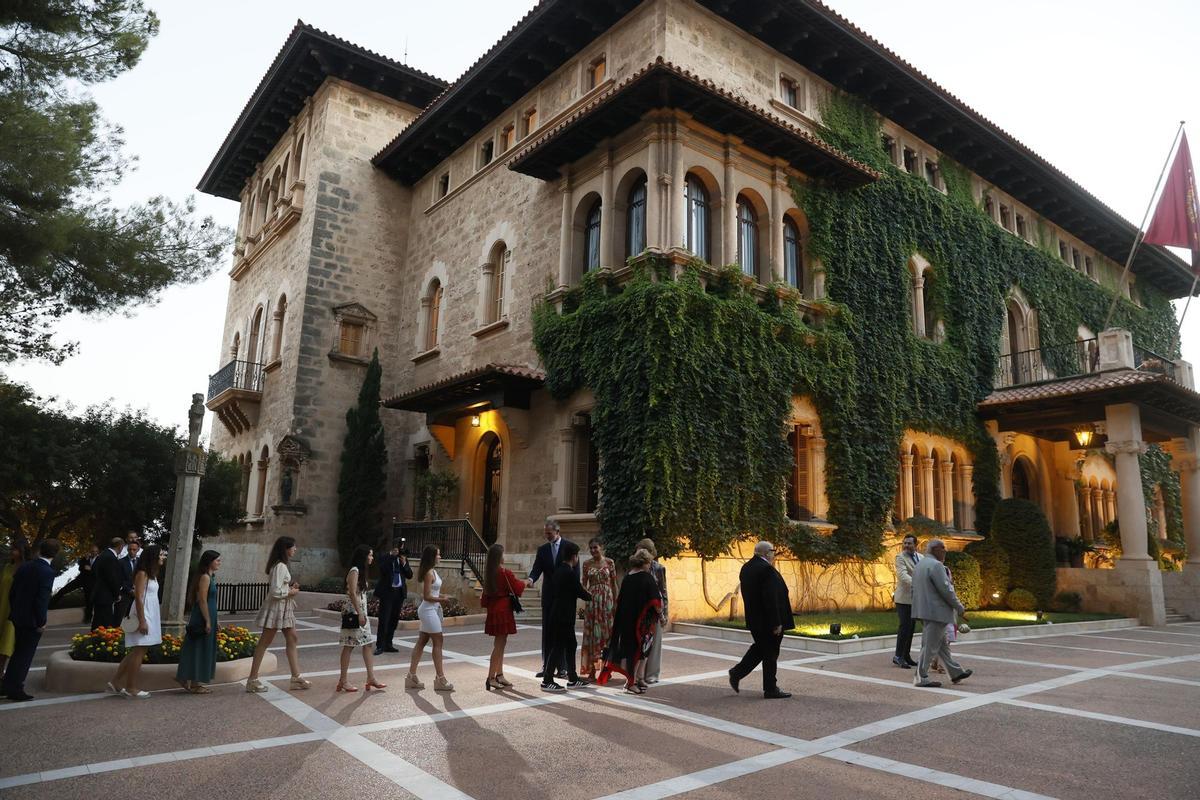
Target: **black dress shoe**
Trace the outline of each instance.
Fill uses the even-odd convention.
[[[396,653],[400,652],[399,649],[393,646],[384,647],[384,651],[390,653]]]
[[[381,656],[383,654],[384,650],[378,647],[373,650],[373,655],[377,656]]]
[[[900,657],[893,657],[892,662],[897,667],[906,669],[910,669],[913,667],[910,665]]]
[[[792,697],[791,693],[782,691],[776,688],[776,689],[764,691],[764,698],[769,699],[784,699]]]
[[[905,661],[910,668],[914,668],[918,666],[917,662],[909,658],[906,658]]]
[[[25,702],[34,700],[33,696],[23,692],[18,692],[20,693],[11,694],[7,696],[10,701],[17,702]]]
[[[540,671],[535,674],[535,677],[540,678],[544,677],[544,671]]]
[[[729,683],[731,687],[735,692],[740,694],[740,690],[739,686],[740,682],[740,679],[734,676],[734,675],[731,669],[729,672]]]
[[[952,677],[951,681],[953,684],[957,684],[964,680],[968,678],[973,674],[973,670],[968,669],[956,677]]]

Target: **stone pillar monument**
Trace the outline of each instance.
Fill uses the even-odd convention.
[[[164,590],[163,628],[178,634],[186,624],[184,613],[191,558],[191,547],[196,515],[200,480],[204,473],[206,464],[206,452],[198,443],[205,410],[202,394],[192,394],[192,404],[189,410],[189,444],[176,455],[176,468],[177,482]]]

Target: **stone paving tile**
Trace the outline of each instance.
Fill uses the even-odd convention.
[[[1150,667],[1139,668],[1131,671],[1140,673],[1200,681],[1200,660],[1194,660]]]
[[[495,798],[555,798],[559,800],[584,800],[748,757],[769,750],[759,743],[655,715],[643,715],[627,708],[585,700],[589,706],[586,710],[575,703],[559,703],[495,716],[455,720],[430,726],[366,734],[368,738],[479,800]]]
[[[1193,798],[1200,775],[1200,739],[1106,722],[1008,706],[991,705],[912,727],[860,743],[850,749],[1069,800],[1090,800],[1120,798]]]
[[[810,797],[825,800],[893,800],[897,798],[918,797],[922,800],[963,800],[965,794],[958,790],[820,757],[811,757],[678,795],[682,800],[744,800],[748,798],[775,798]]]
[[[955,651],[954,656],[964,667],[972,669],[975,673],[968,679],[955,687],[951,685],[948,674],[937,674],[930,676],[942,682],[946,687],[974,693],[986,693],[1067,674],[1062,670],[971,658],[971,650],[964,649]],[[809,669],[816,669],[824,672],[861,675],[904,683],[906,687],[911,686],[915,670],[906,670],[895,667],[891,662],[892,652],[888,651],[847,658],[801,665]]]
[[[1128,655],[1100,652],[1095,650],[1113,650],[1137,653],[1139,648],[1132,643],[1091,641],[1072,639],[1062,642],[1048,642],[1039,637],[1027,645],[1019,642],[983,642],[975,644],[964,643],[955,649],[956,658],[969,659],[970,653],[975,652],[988,656],[1053,663],[1081,669],[1111,667],[1157,658],[1156,654],[1138,655]],[[1130,647],[1107,647],[1108,644],[1115,645],[1130,644]],[[1048,646],[1052,644],[1065,646]]]
[[[5,747],[5,756],[0,761],[0,777],[153,753],[301,733],[307,729],[262,701],[251,698],[238,686],[216,687],[211,695],[186,695],[182,690],[156,693],[143,701],[114,697],[27,709],[0,711],[4,742],[54,743],[54,747]]]
[[[1047,643],[1060,644],[1071,644],[1076,646],[1093,647],[1103,650],[1125,650],[1147,654],[1146,658],[1159,657],[1170,657],[1200,654],[1200,647],[1185,641],[1165,641],[1171,637],[1158,636],[1134,631],[1116,631],[1103,633],[1096,636],[1087,636],[1071,637],[1073,641],[1066,641],[1066,637],[1050,637]]]
[[[1200,687],[1157,683],[1119,676],[1107,676],[1026,696],[1022,699],[1034,702],[1125,717],[1200,730]]]
[[[741,683],[741,694],[734,694],[724,677],[683,685],[664,685],[652,687],[646,698],[666,705],[804,739],[814,739],[840,731],[953,700],[950,696],[926,692],[910,687],[898,688],[851,681],[840,678],[780,671],[779,686],[794,695],[788,700],[765,700],[762,695],[760,673],[754,673]]]
[[[230,754],[150,766],[144,766],[17,787],[2,792],[6,800],[94,800],[98,798],[153,798],[157,800],[216,800],[226,798],[246,798],[250,800],[298,800],[322,797],[391,798],[405,800],[413,796],[335,746],[325,743],[291,745],[264,751]]]

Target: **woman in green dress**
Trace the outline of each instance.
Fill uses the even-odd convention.
[[[212,682],[217,656],[217,585],[215,574],[220,567],[221,559],[219,552],[208,550],[202,554],[197,571],[197,576],[191,592],[191,612],[180,655],[176,679],[187,691],[196,694],[206,694],[212,691],[202,684]]]
[[[17,570],[26,559],[27,549],[22,539],[17,539],[12,542],[9,549],[9,560],[0,571],[0,674],[3,674],[6,665],[14,650],[15,640],[15,629],[13,624],[9,619],[10,609],[9,596],[15,574]]]

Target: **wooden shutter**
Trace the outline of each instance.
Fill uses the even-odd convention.
[[[575,427],[575,434],[573,458],[573,476],[572,507],[576,512],[583,513],[594,512],[596,508],[595,491],[594,461],[590,425],[587,421]]]
[[[809,444],[810,437],[803,435],[798,429],[794,431],[794,498],[796,514],[792,519],[803,520],[808,520],[812,518],[811,486],[811,450]]]

